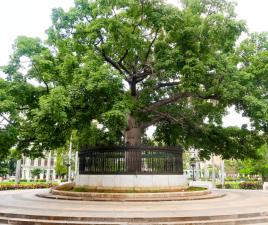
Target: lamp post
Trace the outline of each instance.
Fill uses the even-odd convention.
[[[70,182],[71,180],[70,173],[69,172],[71,164],[69,163],[65,163],[65,165],[67,168],[67,181]]]
[[[192,168],[192,180],[195,181],[195,170],[196,162],[194,158],[191,158],[190,163],[190,164]]]

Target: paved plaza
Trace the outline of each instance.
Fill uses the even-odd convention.
[[[205,200],[183,201],[153,202],[109,202],[77,201],[50,199],[41,198],[36,196],[37,193],[45,193],[49,190],[19,190],[15,191],[1,191],[0,196],[0,224],[5,222],[4,218],[7,217],[12,223],[12,219],[19,218],[22,222],[13,224],[43,224],[41,223],[22,223],[27,219],[32,221],[45,220],[57,220],[57,223],[50,224],[67,224],[59,221],[80,221],[68,224],[228,224],[230,223],[220,223],[220,221],[240,221],[246,220],[243,222],[229,224],[254,224],[252,221],[260,222],[255,224],[268,224],[268,192],[264,191],[223,190],[219,192],[226,192],[226,197]],[[184,221],[193,221],[190,223],[184,223]],[[209,220],[211,223],[204,223]],[[198,223],[198,221],[203,221],[203,223]],[[46,225],[51,223],[42,223]]]

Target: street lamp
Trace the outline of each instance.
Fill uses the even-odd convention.
[[[195,181],[195,172],[196,162],[194,158],[191,158],[190,163],[191,168],[192,166],[192,180]]]
[[[65,165],[67,168],[67,181],[70,182],[70,176],[69,178],[70,174],[69,176],[69,171],[71,164],[69,163],[65,163]]]

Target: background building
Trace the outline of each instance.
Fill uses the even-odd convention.
[[[52,153],[50,151],[46,156],[45,158],[40,158],[32,159],[27,157],[23,157],[22,159],[21,166],[21,179],[29,180],[34,179],[34,178],[31,172],[33,169],[40,168],[42,171],[37,179],[43,179],[47,181],[54,180],[56,179],[56,170],[55,172],[56,157],[50,154]]]

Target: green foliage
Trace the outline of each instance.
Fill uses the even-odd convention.
[[[56,184],[50,183],[31,183],[15,184],[1,183],[0,186],[0,191],[5,190],[10,190],[27,189],[35,189],[50,188],[54,186],[56,186]]]
[[[239,162],[237,160],[231,159],[229,160],[225,160],[224,163],[225,170],[226,174],[234,175],[239,173]],[[234,181],[238,178],[232,177],[226,177],[225,180],[228,180],[229,178],[229,181]]]
[[[33,178],[37,177],[41,176],[40,175],[43,171],[43,169],[39,168],[35,168],[31,170],[31,174]]]
[[[239,185],[240,189],[247,189],[254,190],[263,189],[263,186],[261,182],[241,182]]]
[[[261,176],[263,181],[266,181],[268,177],[268,147],[265,145],[263,146],[257,150],[257,158],[255,159],[247,159],[243,161],[240,162],[240,172],[241,174],[250,175],[255,175],[257,174]]]
[[[240,183],[242,182],[225,182],[224,185],[224,187],[222,188],[226,189],[240,189]],[[221,189],[222,187],[222,184],[216,184],[216,188],[217,188]]]
[[[68,171],[67,170],[67,166],[64,164],[67,162],[67,158],[65,157],[64,156],[68,154],[66,150],[64,148],[60,148],[57,150],[57,154],[55,166],[55,171],[57,175],[62,176],[66,175]]]
[[[6,176],[9,172],[9,163],[6,161],[1,161],[0,164],[0,177]]]
[[[263,137],[258,134],[258,132],[245,129],[240,129],[236,127],[232,127],[224,128],[220,126],[211,125],[205,124],[201,127],[195,127],[190,121],[187,125],[189,126],[180,127],[176,125],[168,123],[157,127],[155,135],[156,140],[161,141],[170,145],[174,145],[178,144],[183,143],[184,146],[193,147],[196,149],[200,149],[200,158],[209,158],[212,151],[217,155],[222,155],[223,159],[233,158],[240,158],[255,157],[256,147],[263,143]]]
[[[62,185],[56,187],[56,190],[64,191],[77,192],[84,192],[103,193],[154,193],[163,192],[163,190],[159,189],[141,190],[133,188],[119,189],[118,190],[112,189],[100,189],[92,187],[86,186],[74,186],[74,184],[69,184],[71,183]],[[204,191],[208,189],[201,187],[188,187],[187,189],[169,190],[164,190],[167,192],[171,191],[170,192],[174,191],[179,192],[185,192]]]
[[[89,190],[89,188],[85,186],[78,186],[74,187],[72,191],[77,192],[88,192]]]
[[[16,151],[14,149],[10,149],[12,150],[9,150],[4,160],[3,157],[0,161],[0,176],[13,175],[15,173],[16,169],[16,160],[17,162],[16,155]]]
[[[8,124],[1,128],[0,138],[1,154],[5,155],[10,147],[17,144],[17,150],[27,155],[41,156],[43,150],[49,150],[64,146],[69,139],[73,130],[77,131],[78,145],[121,144],[127,132],[134,128],[140,129],[142,134],[151,124],[157,127],[155,137],[158,143],[164,145],[175,145],[182,144],[186,149],[193,148],[200,149],[200,158],[207,158],[213,153],[228,158],[238,158],[255,157],[255,149],[261,146],[266,140],[268,123],[267,110],[267,75],[268,40],[265,34],[254,34],[237,46],[237,41],[243,31],[246,31],[244,22],[237,19],[234,12],[234,5],[226,0],[180,0],[181,7],[171,6],[160,0],[144,1],[133,0],[107,1],[100,0],[90,1],[76,0],[73,8],[66,12],[60,8],[52,10],[52,26],[47,30],[48,38],[44,43],[38,38],[18,37],[13,47],[14,51],[7,66],[2,69],[8,76],[8,80],[0,80],[1,92],[0,113],[2,117],[7,114]],[[230,106],[235,106],[237,111],[250,117],[252,130],[246,127],[222,127],[222,119]],[[26,70],[21,69],[25,66],[25,60],[29,62]],[[37,81],[39,85],[34,85],[29,81]],[[137,133],[135,139],[143,139]],[[96,127],[95,121],[102,125]]]

